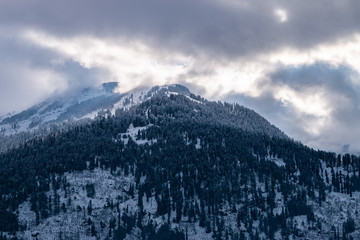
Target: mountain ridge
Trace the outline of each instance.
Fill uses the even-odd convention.
[[[182,95],[191,100],[200,103],[212,105],[211,101],[208,101],[201,97],[194,94],[187,88],[179,84],[173,84],[160,86],[156,86],[149,88],[140,88],[124,93],[117,92],[118,82],[108,82],[101,85],[96,88],[84,88],[77,94],[73,94],[70,96],[61,96],[44,100],[44,101],[18,113],[8,114],[2,117],[0,124],[0,134],[5,136],[30,131],[35,131],[38,129],[45,129],[52,125],[56,125],[68,122],[74,122],[86,119],[93,119],[97,116],[114,114],[117,109],[126,109],[139,104],[156,96],[167,95],[169,98],[171,94],[177,94]],[[286,135],[268,122],[268,121],[252,110],[243,107],[243,111],[247,111],[255,119],[262,119],[262,124],[268,129],[273,128],[272,132],[277,132],[276,135],[285,137]],[[251,117],[247,120],[251,121]]]
[[[180,85],[176,84],[171,85],[157,86],[150,88],[142,88],[124,93],[120,93],[115,90],[118,88],[118,82],[106,82],[95,88],[85,88],[75,94],[74,93],[68,96],[58,96],[47,99],[29,108],[18,113],[7,114],[3,116],[0,124],[0,128],[10,129],[10,124],[15,131],[17,127],[21,131],[32,129],[43,123],[62,122],[72,118],[79,119],[86,117],[93,118],[100,111],[105,109],[113,112],[117,108],[123,108],[134,104],[134,103],[124,98],[133,95],[140,95],[137,97],[150,97],[150,95],[164,92],[166,87],[173,91],[186,95],[190,95],[190,91],[186,88]],[[135,105],[140,102],[139,99],[135,99]],[[121,100],[123,101],[121,105]]]

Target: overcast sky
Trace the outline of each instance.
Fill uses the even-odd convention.
[[[0,113],[22,110],[51,96],[109,81],[119,81],[121,92],[143,85],[159,85],[171,83],[181,83],[187,86],[194,92],[212,100],[220,100],[237,102],[253,109],[265,117],[291,137],[313,147],[327,150],[360,152],[360,1],[356,0],[185,0],[178,1],[160,0],[63,0],[59,1],[39,0],[0,0]]]

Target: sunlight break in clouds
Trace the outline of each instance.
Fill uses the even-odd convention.
[[[275,9],[274,13],[277,17],[279,21],[283,23],[284,21],[285,23],[288,19],[288,15],[286,10],[281,8],[276,8],[278,9]]]
[[[356,71],[360,72],[360,34],[355,34],[352,36],[347,38],[341,39],[333,43],[321,44],[305,51],[291,48],[285,48],[270,55],[270,61],[275,64],[279,63],[287,65],[301,65],[305,64],[308,65],[313,64],[317,62],[325,62],[334,66],[337,67],[342,64],[348,65],[355,69]],[[266,54],[264,57],[265,58],[269,57]]]

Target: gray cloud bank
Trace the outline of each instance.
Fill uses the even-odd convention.
[[[141,38],[158,45],[194,52],[203,50],[216,56],[237,57],[271,50],[284,46],[308,47],[312,45],[333,40],[358,31],[360,26],[360,16],[357,11],[360,7],[360,2],[356,0],[337,1],[333,0],[305,1],[295,1],[275,0],[271,1],[249,0],[242,1],[194,0],[173,1],[161,0],[146,1],[140,0],[113,0],[99,1],[95,0],[61,1],[31,0],[24,1],[18,0],[6,0],[0,2],[0,22],[14,28],[24,27],[39,28],[60,36],[86,34],[110,37],[120,35],[132,38]],[[278,8],[285,9],[288,15],[288,21],[285,25],[278,22],[273,12]]]

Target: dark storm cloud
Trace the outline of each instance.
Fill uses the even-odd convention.
[[[355,97],[356,90],[350,77],[356,73],[350,68],[346,66],[342,65],[336,67],[326,63],[319,62],[311,65],[303,65],[292,67],[284,67],[276,69],[273,73],[268,74],[271,84],[281,84],[288,85],[297,90],[308,88],[313,88],[319,86],[325,87],[329,89],[335,89],[340,92],[353,95]]]
[[[160,0],[146,1],[138,0],[124,1],[112,0],[100,1],[92,0],[64,1],[30,0],[25,1],[15,0],[0,1],[0,23],[16,28],[21,27],[35,28],[61,36],[87,34],[110,38],[116,36],[140,39],[150,42],[154,45],[165,46],[182,51],[193,52],[204,51],[214,58],[223,56],[234,57],[269,51],[284,46],[308,47],[326,41],[330,41],[353,33],[359,30],[360,22],[360,16],[357,11],[360,7],[360,2],[356,0],[287,1],[283,0],[263,1],[258,0],[232,1],[218,1],[192,0],[174,1]],[[288,15],[288,22],[280,23],[273,13],[276,8],[282,8],[286,10]]]

